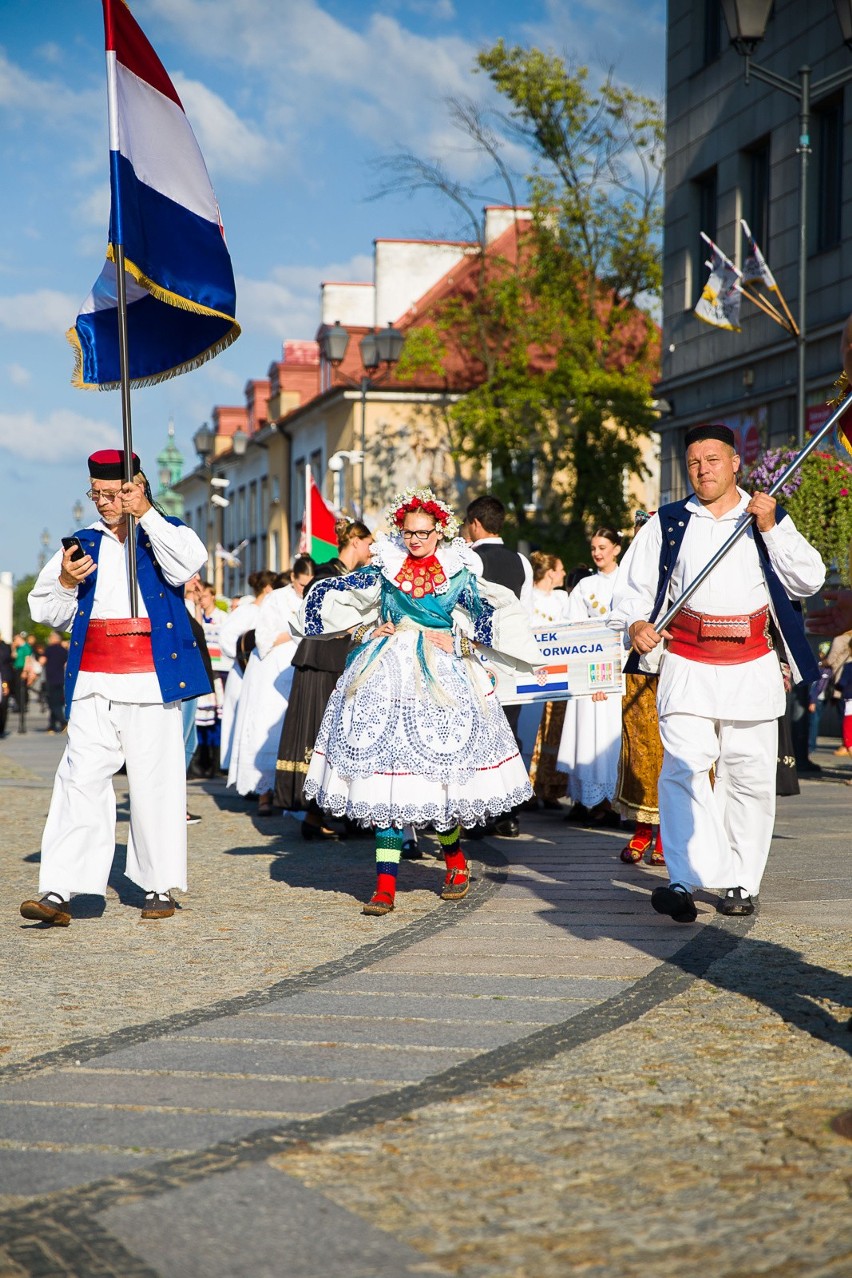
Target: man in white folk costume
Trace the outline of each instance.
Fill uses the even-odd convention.
[[[814,679],[815,662],[804,632],[800,601],[817,592],[824,582],[825,570],[820,557],[773,498],[761,492],[750,496],[735,483],[740,464],[733,432],[723,425],[704,425],[686,433],[686,464],[694,496],[663,507],[636,536],[622,566],[607,624],[628,630],[633,650],[626,668],[652,672],[659,664],[658,711],[664,758],[659,783],[660,822],[670,884],[652,892],[653,909],[683,923],[698,917],[692,894],[697,887],[723,890],[719,911],[727,916],[752,914],[766,864],[774,825],[778,717],[786,711],[781,659],[789,663],[794,681]],[[751,514],[755,522],[714,569],[666,631],[658,632],[654,623],[689,586],[739,524]]]
[[[133,483],[123,483],[124,453],[105,449],[89,457],[90,494],[99,518],[76,534],[80,544],[56,553],[42,570],[28,599],[33,620],[72,632],[66,674],[67,747],[58,768],[43,837],[38,900],[26,900],[19,909],[23,917],[62,927],[71,923],[70,900],[73,894],[105,895],[115,848],[115,799],[111,778],[126,762],[131,810],[125,874],[145,892],[142,919],[161,919],[175,914],[170,889],[186,890],[186,787],[181,701],[210,691],[209,681],[191,631],[183,596],[184,583],[206,563],[207,550],[194,532],[178,520],[161,514],[153,505],[149,486],[133,454]],[[127,564],[128,515],[136,519],[138,617],[132,619]]]

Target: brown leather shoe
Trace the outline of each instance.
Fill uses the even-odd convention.
[[[56,926],[69,926],[71,921],[70,907],[69,902],[64,900],[56,893],[45,894],[40,900],[28,900],[23,902],[20,907],[20,913],[23,918],[39,921]]]
[[[173,916],[175,912],[175,902],[169,893],[162,893],[148,892],[145,896],[145,903],[140,916],[144,920],[153,920],[167,918]]]

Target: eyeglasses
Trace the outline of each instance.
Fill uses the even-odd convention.
[[[121,496],[122,490],[97,490],[91,489],[86,493],[87,497],[97,504],[104,502],[111,503],[115,501]]]
[[[432,534],[438,532],[436,528],[428,530],[406,530],[401,533],[404,540],[416,540],[420,542],[425,542]]]

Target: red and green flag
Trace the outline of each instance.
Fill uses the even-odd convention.
[[[299,549],[300,553],[307,554],[318,564],[328,562],[338,556],[338,544],[335,516],[323,499],[315,483],[309,466],[306,466],[306,501]]]

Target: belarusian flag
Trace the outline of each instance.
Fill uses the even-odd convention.
[[[316,564],[326,563],[338,556],[338,543],[335,517],[324,501],[315,483],[309,466],[306,466],[306,504],[303,518],[299,552],[310,555]]]

